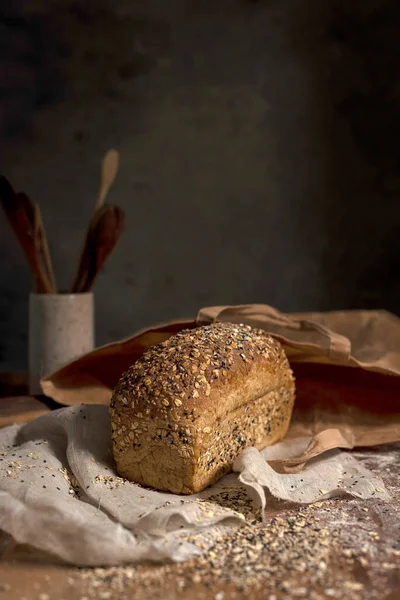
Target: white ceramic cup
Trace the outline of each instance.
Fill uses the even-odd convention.
[[[29,372],[29,389],[31,395],[42,394],[40,379],[60,368],[69,362],[90,351],[94,348],[94,298],[93,293],[72,294],[41,294],[31,293],[29,301],[29,354],[28,358]]]

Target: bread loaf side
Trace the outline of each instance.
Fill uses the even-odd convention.
[[[113,392],[110,409],[112,425],[113,448],[118,474],[140,484],[162,490],[186,494],[200,491],[230,471],[235,458],[245,447],[254,446],[260,449],[276,442],[285,435],[289,425],[295,394],[294,378],[284,351],[276,340],[262,331],[245,326],[227,323],[217,323],[181,332],[162,343],[151,348],[124,374]]]

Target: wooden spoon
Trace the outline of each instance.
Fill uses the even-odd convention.
[[[36,281],[36,288],[38,293],[52,293],[52,287],[47,275],[43,267],[41,257],[38,248],[38,244],[35,238],[35,209],[27,196],[20,194],[16,194],[8,181],[5,177],[0,177],[0,202],[8,220],[22,248]]]
[[[100,186],[95,205],[95,211],[103,205],[107,195],[114,181],[119,169],[119,152],[114,149],[110,149],[104,156],[102,161],[100,181]]]
[[[49,280],[53,294],[57,293],[57,288],[50,253],[43,221],[39,204],[33,204],[29,197],[23,191],[16,194],[17,199],[25,208],[26,213],[28,214],[33,226],[33,233],[36,250],[38,258],[41,262],[45,272]]]
[[[38,250],[43,259],[45,267],[52,289],[53,294],[57,294],[57,287],[48,243],[40,208],[39,204],[34,204],[35,230],[35,239],[37,240]]]
[[[72,293],[80,293],[89,292],[92,288],[95,280],[102,267],[113,251],[120,237],[124,227],[125,219],[125,214],[119,207],[111,205],[104,205],[95,212],[90,222],[83,249],[80,259],[77,273],[72,288]]]

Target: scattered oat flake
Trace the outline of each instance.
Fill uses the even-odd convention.
[[[344,581],[344,586],[348,588],[349,589],[356,591],[363,590],[364,588],[364,587],[361,583],[355,582],[346,581],[345,583]]]

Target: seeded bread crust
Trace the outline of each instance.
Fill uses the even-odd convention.
[[[113,433],[113,450],[118,473],[129,480],[158,489],[178,493],[193,493],[203,489],[231,470],[234,459],[245,447],[254,446],[260,449],[281,439],[287,431],[292,411],[295,393],[294,378],[284,351],[276,340],[261,330],[229,323],[215,323],[208,326],[183,331],[164,342],[151,348],[124,374],[113,392],[110,409]]]

